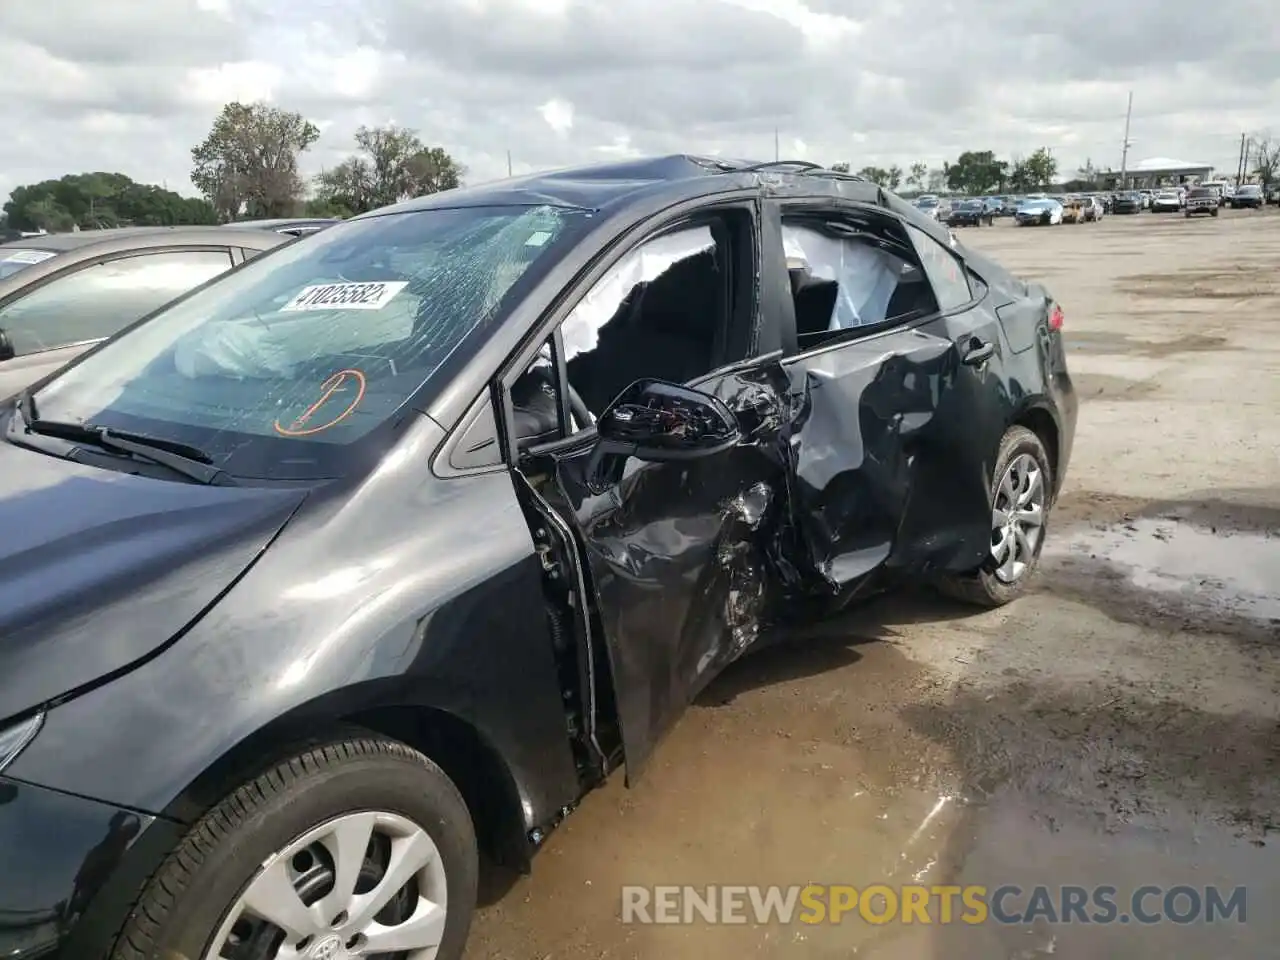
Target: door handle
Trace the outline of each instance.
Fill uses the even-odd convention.
[[[990,359],[996,350],[993,343],[984,341],[975,336],[968,341],[967,348],[961,360],[965,365],[978,366]]]

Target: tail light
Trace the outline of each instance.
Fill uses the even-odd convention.
[[[1048,324],[1051,331],[1060,331],[1063,326],[1065,317],[1060,305],[1054,304],[1049,316]]]

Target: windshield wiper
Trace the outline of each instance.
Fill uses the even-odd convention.
[[[26,430],[33,434],[52,437],[76,443],[87,443],[111,452],[120,453],[146,460],[164,467],[189,479],[205,484],[233,485],[231,478],[214,465],[211,457],[197,447],[177,441],[112,429],[105,426],[40,419],[35,412],[34,399],[25,391],[18,399],[17,409],[25,422]]]

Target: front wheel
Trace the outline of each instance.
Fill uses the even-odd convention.
[[[949,596],[977,606],[992,608],[1007,604],[1023,592],[1038,563],[1046,532],[1054,485],[1048,456],[1042,443],[1035,433],[1023,427],[1013,427],[1004,435],[993,475],[991,498],[991,538],[989,555],[980,568],[970,574],[945,576],[938,583],[939,589]]]
[[[377,738],[339,740],[295,755],[230,794],[196,824],[147,885],[117,943],[111,960],[147,960],[182,957],[192,960],[290,960],[384,956],[456,960],[462,956],[476,899],[478,860],[473,824],[461,795],[443,771],[423,755],[400,743]]]

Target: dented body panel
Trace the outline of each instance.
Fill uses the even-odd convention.
[[[651,464],[629,459],[620,480],[603,490],[592,490],[590,446],[556,457],[555,473],[561,507],[581,539],[607,644],[629,778],[638,776],[654,745],[697,692],[755,641],[764,618],[766,594],[772,579],[767,555],[786,506],[785,428],[789,422],[787,380],[776,358],[717,376],[698,385],[726,404],[745,426],[742,443],[716,456],[681,462]]]

